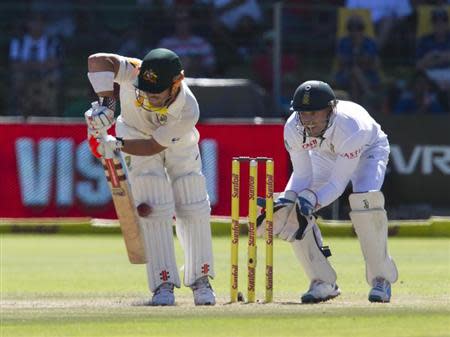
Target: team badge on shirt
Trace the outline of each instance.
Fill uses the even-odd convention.
[[[161,125],[165,125],[167,122],[167,114],[165,114],[157,113],[157,117],[158,121]]]
[[[335,153],[335,149],[333,144],[331,142],[330,145],[330,149],[332,153]]]
[[[124,159],[126,165],[129,170],[131,169],[131,156],[125,156]]]

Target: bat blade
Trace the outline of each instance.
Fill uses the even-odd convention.
[[[147,262],[144,246],[139,227],[139,220],[132,193],[121,163],[117,157],[111,158],[102,158],[102,162],[111,192],[113,201],[120,225],[130,263],[137,264],[142,264]]]

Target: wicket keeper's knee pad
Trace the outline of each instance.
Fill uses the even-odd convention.
[[[314,217],[312,216],[307,217],[308,223],[300,239],[295,240],[291,243],[295,254],[304,269],[306,274],[310,280],[320,280],[332,284],[336,283],[337,276],[335,271],[329,262],[327,258],[332,255],[328,247],[322,247],[322,240],[320,230],[315,223]]]
[[[398,277],[397,269],[393,259],[389,256],[387,247],[388,221],[384,205],[385,200],[382,192],[377,191],[362,193],[353,193],[349,196],[349,200],[351,208],[350,216],[361,246],[366,265],[366,276],[367,282],[371,285],[374,278],[378,277],[382,277],[392,283],[396,281]]]
[[[204,176],[195,174],[179,177],[173,183],[173,187],[176,209],[176,218],[177,234],[183,247],[185,254],[185,263],[184,284],[188,286],[192,285],[197,279],[203,276],[207,276],[214,277],[211,231],[210,224],[210,206],[206,188],[206,184]]]

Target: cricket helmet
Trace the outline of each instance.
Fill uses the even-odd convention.
[[[141,65],[139,73],[134,85],[138,89],[146,92],[158,94],[167,89],[172,87],[173,83],[174,77],[180,74],[183,69],[181,62],[177,54],[170,50],[162,48],[158,48],[150,51],[144,58]]]
[[[297,111],[315,111],[324,109],[329,106],[332,107],[336,102],[336,97],[331,87],[327,83],[320,81],[315,80],[312,80],[301,83],[296,89],[292,100],[290,109],[292,112]]]
[[[334,93],[331,87],[325,82],[314,80],[310,80],[299,85],[294,94],[290,109],[291,112],[296,112],[297,129],[303,137],[303,142],[306,142],[306,137],[311,136],[311,132],[308,125],[303,125],[301,116],[302,112],[318,111],[323,109],[330,108],[325,121],[325,125],[320,134],[319,134],[314,137],[322,137],[325,132],[332,124],[334,120],[337,101]]]

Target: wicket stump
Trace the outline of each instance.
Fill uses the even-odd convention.
[[[238,249],[240,230],[239,220],[240,214],[239,206],[240,198],[240,162],[249,162],[249,202],[248,225],[248,264],[247,262],[248,276],[247,291],[248,303],[254,303],[256,299],[255,289],[256,279],[257,248],[256,243],[257,204],[258,190],[258,161],[264,161],[266,165],[265,193],[266,203],[266,226],[265,231],[266,253],[265,282],[265,303],[272,302],[273,298],[273,202],[274,180],[274,163],[272,159],[267,157],[234,157],[232,161],[231,218],[231,286],[230,290],[231,302],[237,302],[238,298],[238,260],[239,256]]]

